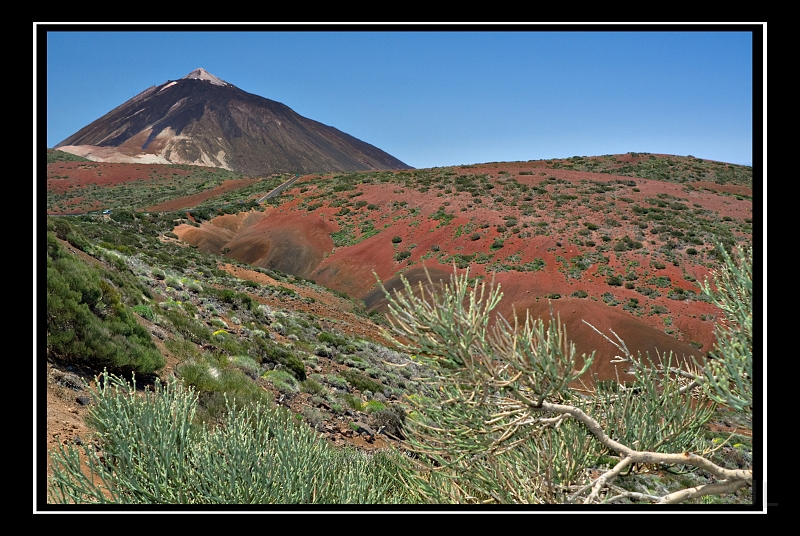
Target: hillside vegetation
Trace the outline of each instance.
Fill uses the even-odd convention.
[[[470,290],[496,277],[505,293],[497,312],[510,319],[514,310],[538,310],[548,320],[547,307],[569,317],[568,336],[578,333],[581,315],[601,313],[585,320],[605,331],[599,316],[623,323],[616,329],[634,352],[658,341],[700,361],[714,354],[717,343],[715,326],[724,313],[700,284],[722,266],[720,259],[752,243],[752,169],[685,158],[638,154],[402,171],[307,175],[263,205],[255,201],[294,176],[248,177],[219,169],[187,166],[89,163],[61,157],[48,153],[46,360],[53,366],[79,374],[94,397],[91,423],[98,435],[83,446],[83,459],[108,479],[105,490],[92,489],[75,473],[79,448],[67,442],[55,459],[50,501],[322,503],[368,503],[427,502],[433,496],[407,488],[400,458],[408,422],[420,423],[419,410],[436,397],[441,373],[390,334],[390,302],[381,287],[402,289],[401,276],[435,269],[445,282],[454,269],[467,276]],[[168,474],[194,479],[181,468],[198,466],[225,442],[229,459],[247,460],[275,446],[275,435],[288,468],[306,456],[321,461],[297,470],[284,495],[263,484],[277,478],[268,464],[228,496],[202,479],[174,486]],[[690,448],[731,469],[752,466],[753,446],[749,437],[730,438],[707,425],[723,420],[749,426],[751,410],[711,405],[670,448]],[[124,481],[105,473],[102,460],[119,459],[136,441],[137,422],[160,422],[159,396],[182,406],[191,427],[181,431],[151,427],[163,452],[183,452],[180,463],[142,451],[127,462],[162,481]],[[711,481],[695,469],[679,477],[658,464],[631,469],[615,483],[632,492],[619,500],[633,503]],[[614,467],[613,453],[599,443],[584,452],[581,469],[561,476],[560,486],[580,486],[595,473]],[[593,361],[606,361],[615,349],[590,329],[576,340],[580,354],[599,350]],[[716,501],[746,505],[753,497],[748,486],[723,497],[686,498],[690,502]],[[235,463],[202,477],[234,479]],[[335,496],[323,493],[332,477],[348,484]],[[131,427],[131,437],[114,439],[108,430],[114,426]],[[258,440],[249,434],[261,427],[273,430]],[[487,496],[476,502],[510,500]],[[651,492],[636,496],[642,485]]]

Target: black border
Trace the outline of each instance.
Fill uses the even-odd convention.
[[[34,316],[34,512],[91,513],[293,513],[317,514],[334,513],[588,513],[637,513],[648,514],[681,512],[702,513],[730,512],[765,513],[767,506],[776,507],[778,502],[767,502],[766,481],[762,457],[753,457],[753,505],[712,505],[610,506],[596,505],[496,506],[478,507],[470,505],[427,506],[423,505],[333,505],[329,506],[295,505],[255,506],[232,505],[195,507],[179,505],[138,506],[116,505],[93,505],[67,506],[46,504],[46,472],[42,471],[47,459],[46,442],[35,440],[46,436],[46,419],[45,358],[39,354],[46,345],[46,335],[42,328],[47,297],[41,290],[46,279],[46,270],[40,253],[46,226],[46,128],[47,31],[87,31],[170,31],[249,31],[291,32],[304,31],[401,31],[418,32],[477,31],[576,32],[598,31],[631,32],[654,31],[665,32],[726,31],[749,32],[752,36],[753,66],[753,171],[754,176],[753,217],[755,230],[763,232],[766,185],[764,159],[765,85],[764,48],[766,23],[613,23],[507,23],[349,23],[272,23],[268,24],[204,23],[112,23],[92,24],[68,23],[35,23],[34,80],[35,105],[34,186],[38,204],[34,204],[34,280],[36,298]],[[762,331],[766,298],[759,289],[765,290],[762,268],[766,251],[760,234],[755,231],[753,239],[754,255],[753,279],[756,283],[754,304],[755,328],[756,348],[763,348],[762,359],[766,359],[766,344]],[[754,370],[754,392],[753,423],[754,439],[761,439],[761,446],[766,447],[765,426],[766,394],[762,388],[766,385],[765,365]]]

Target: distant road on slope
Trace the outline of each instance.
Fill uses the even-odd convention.
[[[279,186],[256,201],[257,203],[261,203],[266,200],[270,198],[274,197],[278,195],[283,191],[290,186],[299,179],[299,175],[296,174],[294,177],[283,183]]]

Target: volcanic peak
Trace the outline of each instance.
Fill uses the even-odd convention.
[[[208,81],[212,84],[222,86],[230,86],[232,85],[224,81],[202,68],[197,68],[182,78],[185,79],[196,79]]]

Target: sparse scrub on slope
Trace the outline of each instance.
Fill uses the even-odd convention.
[[[54,474],[47,489],[52,503],[87,504],[109,503],[120,504],[384,504],[409,502],[405,491],[392,476],[395,466],[390,453],[365,454],[351,449],[339,449],[330,445],[314,431],[280,407],[248,406],[231,399],[223,421],[216,427],[194,423],[198,395],[173,380],[165,384],[157,383],[154,390],[139,395],[129,383],[105,374],[102,387],[95,393],[90,420],[97,433],[99,452],[92,443],[81,448],[69,445],[52,454]],[[88,471],[82,468],[81,455],[87,461]]]

